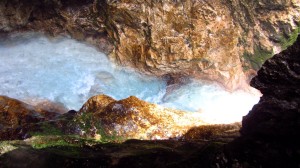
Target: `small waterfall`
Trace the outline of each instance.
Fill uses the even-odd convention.
[[[246,115],[253,105],[257,103],[259,99],[259,95],[240,90],[230,94],[217,84],[191,80],[191,82],[174,90],[170,93],[166,94],[166,82],[160,78],[157,78],[141,74],[131,69],[119,67],[110,62],[106,55],[100,52],[95,48],[89,45],[64,37],[52,38],[50,39],[40,34],[34,33],[27,33],[25,34],[14,34],[7,38],[0,39],[0,95],[5,95],[31,103],[47,100],[64,104],[67,108],[78,110],[87,99],[92,96],[98,94],[105,94],[117,99],[122,99],[133,95],[143,100],[162,105],[163,106],[193,112],[200,112],[204,119],[210,123],[228,123],[237,121],[241,121],[243,115]]]

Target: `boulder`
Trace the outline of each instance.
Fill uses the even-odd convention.
[[[172,109],[164,108],[160,106],[146,102],[135,97],[131,96],[125,99],[117,101],[105,95],[99,95],[91,98],[83,105],[77,118],[78,123],[81,123],[82,132],[94,137],[99,136],[99,134],[118,137],[126,139],[130,138],[139,139],[161,139],[176,138],[187,132],[191,127],[204,124],[201,120],[201,116],[196,113],[185,112]]]

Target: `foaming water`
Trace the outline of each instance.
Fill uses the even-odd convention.
[[[0,46],[1,59],[0,64],[0,94],[9,96],[23,100],[32,99],[47,99],[65,104],[70,109],[79,109],[88,98],[94,95],[103,93],[111,96],[116,99],[122,99],[131,95],[135,95],[142,99],[154,102],[160,99],[159,96],[165,87],[165,83],[161,80],[141,75],[131,70],[118,68],[111,64],[105,55],[99,52],[94,48],[71,39],[65,38],[54,39],[50,40],[43,36],[28,34],[25,35],[13,37],[8,41],[1,41]]]
[[[78,110],[89,97],[99,94],[106,94],[116,99],[122,99],[132,95],[147,101],[182,110],[197,112],[203,116],[204,121],[211,123],[228,123],[237,121],[241,121],[242,116],[248,113],[254,104],[258,102],[259,95],[243,91],[239,91],[232,93],[227,92],[215,84],[207,84],[198,81],[194,81],[173,91],[172,93],[166,94],[166,83],[161,79],[140,74],[132,70],[118,67],[111,63],[105,55],[99,52],[95,48],[68,38],[61,38],[49,39],[41,35],[35,34],[19,34],[0,40],[0,95],[5,95],[25,101],[30,102],[33,100],[48,100],[64,104],[67,108]]]
[[[206,83],[198,81],[194,81],[176,90],[171,94],[164,97],[165,103],[163,103],[164,106],[173,108],[177,108],[188,111],[199,112],[203,121],[207,122],[212,124],[229,123],[237,122],[242,120],[242,116],[246,115],[251,109],[253,105],[257,103],[259,99],[260,93],[256,90],[250,88],[247,92],[243,90],[238,90],[234,92],[228,92],[218,85],[213,83]]]

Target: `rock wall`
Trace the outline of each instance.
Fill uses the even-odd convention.
[[[246,1],[242,0],[234,1],[204,1],[206,0],[198,1],[191,0],[181,1],[146,1],[144,4],[137,0],[129,1],[108,1],[107,4],[111,9],[109,10],[110,22],[117,30],[115,40],[117,43],[113,56],[119,63],[135,67],[158,74],[169,73],[183,73],[202,78],[218,81],[228,87],[233,89],[238,87],[244,83],[244,75],[243,71],[247,71],[247,76],[252,73],[250,69],[258,70],[265,60],[280,49],[271,47],[277,42],[280,42],[283,37],[289,35],[297,26],[295,22],[299,22],[299,2],[293,1]]]
[[[43,32],[51,36],[65,35],[69,35],[74,39],[86,41],[98,47],[102,52],[109,53],[112,51],[112,46],[108,39],[107,33],[103,25],[103,20],[101,19],[103,12],[97,10],[96,4],[91,0],[27,0],[4,0],[0,2],[0,32],[5,35],[6,33],[16,31],[34,31]]]
[[[97,0],[79,1],[69,0],[65,1],[57,0],[46,0],[42,1],[34,0],[27,1],[17,0],[11,1],[5,0],[0,2],[0,30],[6,32],[22,28],[22,30],[36,30],[48,32],[53,35],[62,34],[68,34],[77,39],[87,41],[97,46],[103,51],[110,54],[110,58],[121,65],[135,67],[144,72],[158,75],[173,74],[182,74],[210,80],[218,81],[229,89],[234,89],[243,85],[246,77],[251,77],[267,58],[281,50],[281,46],[285,47],[293,41],[295,33],[298,29],[299,22],[300,2],[293,0],[278,0],[270,1],[260,0],[256,1],[242,0],[225,0],[211,1],[203,0],[199,1],[191,0],[165,0],[161,1],[153,0],[142,1],[138,0],[111,0],[101,1]]]
[[[300,128],[300,60],[300,37],[299,37],[295,44],[284,51],[276,55],[271,59],[267,60],[259,71],[257,76],[253,78],[250,84],[261,91],[263,95],[257,105],[255,105],[248,115],[243,118],[243,127],[242,131],[243,135],[264,136],[275,138],[284,137],[284,138],[293,139],[300,136],[300,132],[298,131]]]

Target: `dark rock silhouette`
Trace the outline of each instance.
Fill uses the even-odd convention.
[[[255,105],[248,115],[244,117],[242,122],[241,137],[228,145],[227,146],[228,157],[232,159],[230,165],[237,164],[243,167],[247,167],[246,164],[250,165],[253,167],[299,167],[300,163],[300,131],[300,37],[299,35],[297,41],[290,47],[286,50],[281,52],[265,62],[262,67],[258,72],[258,75],[251,80],[251,85],[261,91],[263,95],[258,104]],[[234,163],[233,158],[239,160],[239,163]]]

